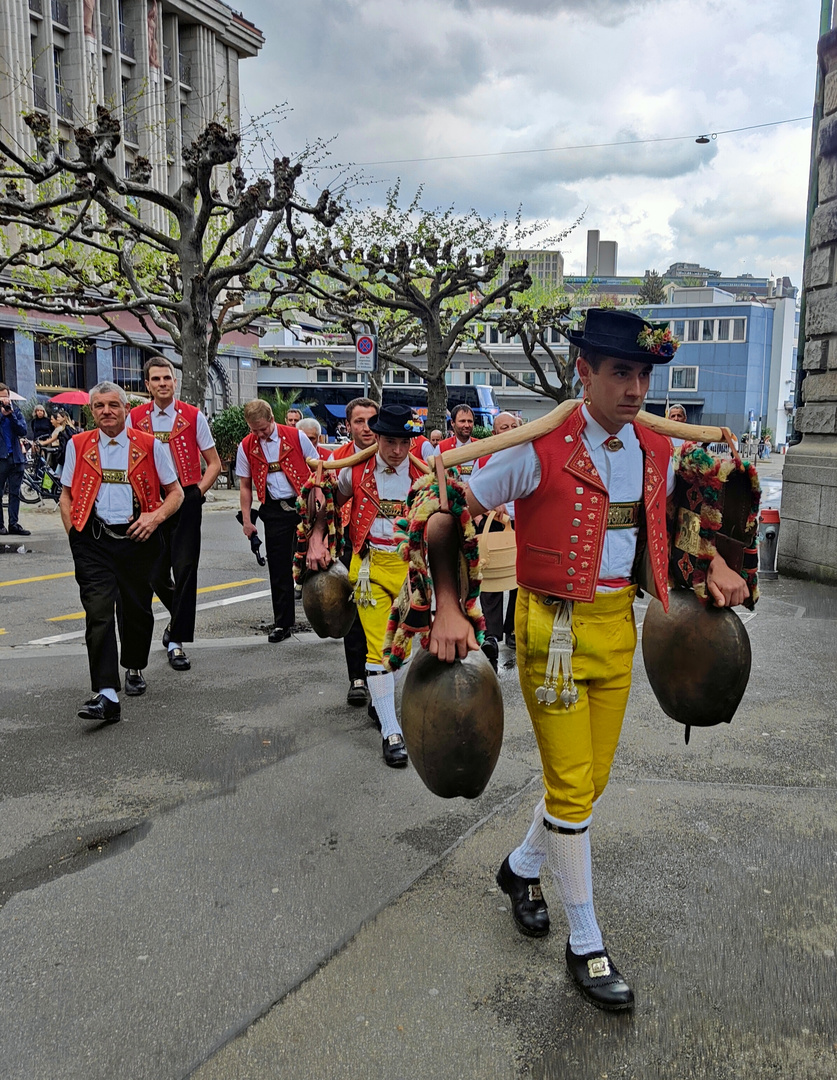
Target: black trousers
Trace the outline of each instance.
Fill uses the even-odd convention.
[[[501,592],[487,592],[481,593],[481,604],[486,623],[486,634],[501,641],[503,636],[514,633],[514,625],[517,594],[518,589],[513,589],[508,594]],[[509,596],[508,605],[504,619],[503,613],[504,599],[505,595]]]
[[[296,531],[300,518],[294,509],[285,509],[295,507],[295,498],[274,500],[268,495],[265,502],[260,505],[259,516],[264,524],[265,542],[265,552],[268,566],[274,621],[275,625],[282,629],[290,628],[295,620],[295,603],[293,577],[293,557],[295,549]]]
[[[159,541],[155,533],[147,542],[138,543],[126,538],[115,538],[106,534],[92,514],[82,531],[70,530],[69,539],[75,566],[75,573],[86,618],[85,633],[92,691],[97,692],[104,688],[121,689],[116,636],[117,620],[121,647],[121,667],[141,670],[147,666],[153,630],[151,571],[159,552]],[[113,529],[124,531],[124,525]]]
[[[193,642],[195,629],[198,571],[201,547],[201,532],[203,499],[198,485],[190,485],[184,488],[184,501],[179,510],[166,521],[157,531],[160,537],[160,553],[152,572],[152,587],[171,615],[170,637],[173,642]]]
[[[366,679],[366,660],[367,646],[365,634],[359,617],[356,613],[350,632],[344,638],[344,650],[349,680]],[[347,540],[340,562],[349,570],[353,552],[351,546]]]
[[[18,524],[19,516],[20,495],[21,483],[24,475],[25,467],[23,463],[14,462],[11,453],[0,461],[0,497],[7,483],[9,495],[8,501],[9,519],[9,526]],[[3,519],[2,502],[0,498],[0,525],[4,524]]]

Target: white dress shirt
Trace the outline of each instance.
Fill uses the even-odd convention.
[[[634,502],[643,499],[643,454],[632,425],[627,423],[616,435],[624,443],[620,450],[608,451],[603,444],[611,437],[590,415],[585,405],[581,407],[586,423],[582,433],[582,439],[612,502]],[[532,442],[493,455],[484,467],[471,475],[470,487],[475,498],[487,508],[525,498],[537,489],[541,476],[540,462]],[[602,559],[599,575],[600,579],[631,578],[635,556],[638,531],[637,527],[606,530]],[[667,495],[674,490],[674,472],[669,458],[667,474]],[[599,585],[599,589],[605,592],[607,587]]]
[[[282,470],[267,473],[266,492],[273,499],[285,499],[296,500],[296,492],[294,486]],[[278,427],[274,426],[271,436],[267,439],[259,439],[263,453],[268,464],[279,461],[280,443]],[[241,477],[251,477],[249,461],[241,443],[238,448],[236,460],[236,476]],[[318,454],[313,444],[303,432],[298,431],[302,453],[305,458],[317,458]]]
[[[409,473],[409,456],[393,471],[383,460],[380,455],[376,453],[374,477],[379,499],[405,502],[412,483]],[[393,521],[388,518],[377,516],[370,530],[369,539],[371,545],[381,550],[393,551],[392,539],[394,534]],[[353,496],[352,468],[345,468],[340,470],[338,478],[338,489],[343,496]],[[375,543],[381,539],[386,543]]]
[[[95,514],[106,524],[126,524],[133,519],[133,489],[130,484],[101,482],[95,501]],[[101,469],[127,471],[129,440],[124,429],[112,439],[100,430],[99,435],[99,454]],[[154,440],[154,464],[162,486],[177,481],[177,474],[170,456],[158,440]],[[67,443],[64,466],[62,472],[62,485],[70,489],[76,465],[76,448],[72,439]]]
[[[174,399],[165,409],[161,410],[155,402],[149,415],[152,432],[159,432],[163,433],[172,431],[177,412]],[[206,418],[200,410],[197,415],[196,428],[196,439],[199,450],[204,451],[212,448],[215,444]],[[157,440],[163,448],[165,452],[173,462],[169,445]],[[133,427],[132,422],[129,414],[126,427]]]

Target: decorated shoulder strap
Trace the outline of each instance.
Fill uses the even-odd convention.
[[[407,515],[394,523],[398,552],[409,565],[407,577],[400,593],[392,607],[385,636],[383,654],[385,666],[392,672],[404,664],[408,640],[418,633],[423,647],[427,648],[431,626],[432,581],[429,570],[426,543],[426,528],[431,515],[447,511],[457,519],[463,554],[467,568],[468,588],[465,604],[465,613],[474,625],[477,640],[481,645],[485,634],[485,624],[479,600],[481,575],[478,539],[467,504],[465,487],[454,477],[447,475],[443,489],[437,476],[431,473],[415,481],[407,498]]]
[[[338,561],[343,549],[344,537],[341,515],[336,503],[336,483],[332,473],[323,477],[321,468],[310,475],[301,487],[297,502],[297,511],[301,517],[297,529],[297,542],[293,565],[293,577],[295,583],[301,581],[307,572],[306,561],[309,540],[318,512],[316,492],[320,491],[324,500],[327,545],[332,561]]]

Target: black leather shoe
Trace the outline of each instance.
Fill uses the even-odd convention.
[[[7,535],[8,531],[5,525],[0,525],[0,535]]]
[[[605,950],[578,955],[572,952],[568,941],[566,951],[566,963],[571,976],[585,998],[601,1009],[611,1011],[624,1011],[632,1008],[634,1003],[633,992],[613,964]]]
[[[147,688],[147,684],[141,671],[137,669],[128,669],[125,679],[125,693],[129,696],[139,696],[145,693]]]
[[[521,933],[531,937],[543,937],[549,933],[550,921],[547,906],[543,896],[539,877],[528,879],[515,874],[511,869],[508,855],[496,875],[496,881],[502,891],[508,895],[512,903],[512,913],[516,924]]]
[[[268,634],[268,641],[271,643],[279,643],[291,637],[292,633],[291,628],[274,627],[274,629]]]
[[[370,703],[367,709],[368,717],[374,724],[379,731],[381,731],[381,723],[374,705]]]
[[[162,637],[162,643],[165,649],[167,648],[171,640],[171,624],[170,621],[164,630]]]
[[[491,636],[486,636],[481,647],[483,652],[491,664],[496,674],[498,670],[499,645],[496,638]]]
[[[403,738],[400,734],[394,734],[382,740],[383,756],[385,763],[389,766],[394,768],[405,767],[408,763],[408,757],[406,747]]]
[[[505,635],[505,643],[508,648],[512,650],[516,650],[516,634],[512,632]]]
[[[170,666],[177,671],[187,671],[191,669],[191,664],[185,651],[181,648],[174,648],[167,651],[168,661]]]
[[[8,534],[13,535],[27,536],[31,535],[30,530],[27,530],[17,523],[9,526],[8,530]]]
[[[349,706],[360,707],[370,704],[370,694],[365,680],[361,679],[354,679],[350,684],[346,699]]]
[[[118,701],[114,702],[100,694],[90,699],[77,714],[79,718],[107,723],[112,723],[121,720],[121,705]]]

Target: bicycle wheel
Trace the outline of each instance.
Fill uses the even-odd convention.
[[[34,486],[33,482],[29,476],[25,474],[21,483],[20,494],[20,500],[25,503],[32,504],[40,502],[42,497],[39,488]]]

